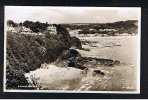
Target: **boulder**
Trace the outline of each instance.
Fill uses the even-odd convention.
[[[78,48],[78,49],[82,49],[82,47],[80,39],[79,39],[76,37],[71,37],[71,46],[74,46]]]
[[[100,74],[101,75],[105,75],[105,73],[98,69],[97,69],[93,71],[95,75]]]

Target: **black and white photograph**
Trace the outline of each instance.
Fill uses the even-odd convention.
[[[130,93],[140,94],[140,51],[141,29],[141,7],[77,7],[55,6],[5,6],[4,21],[5,22],[4,29],[4,73],[3,88],[4,92],[33,92],[48,93],[52,92],[59,93]]]

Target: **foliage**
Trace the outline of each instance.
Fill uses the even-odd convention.
[[[82,30],[78,33],[81,34],[95,34],[93,33],[104,34],[113,35],[116,33],[112,31],[108,33],[108,32],[98,30],[101,29],[114,29],[118,31],[116,32],[120,34],[124,33],[128,33],[130,34],[137,33],[138,30],[136,29],[138,29],[136,24],[134,23],[137,23],[137,20],[129,20],[125,21],[120,21],[112,23],[95,23],[79,24],[63,24],[63,27],[68,28],[71,30],[79,29]],[[88,29],[93,29],[96,31],[91,31]]]
[[[16,27],[17,26],[17,22],[16,24],[13,20],[8,20],[7,23],[8,26]]]
[[[46,28],[50,25],[46,22],[47,23],[43,23],[36,21],[38,22],[34,22],[26,20],[26,21],[23,22],[23,26],[24,26],[31,29],[33,32],[42,32],[46,30]]]
[[[70,34],[68,37],[68,35],[66,36],[61,33],[57,32],[59,33],[57,35],[53,35],[48,33],[44,36],[45,35],[39,35],[35,36],[24,34],[16,34],[18,33],[12,34],[7,33],[7,64],[6,68],[7,72],[6,74],[7,80],[6,87],[10,89],[20,89],[20,85],[25,86],[23,85],[28,85],[28,84],[23,74],[33,70],[34,70],[40,67],[42,63],[47,63],[55,61],[60,55],[62,52],[70,47]]]

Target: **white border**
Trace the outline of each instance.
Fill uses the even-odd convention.
[[[3,91],[6,92],[23,92],[34,93],[32,92],[37,93],[104,93],[119,94],[140,94],[140,60],[141,56],[140,58],[141,54],[141,7],[87,7],[89,8],[93,8],[106,9],[110,10],[113,9],[128,8],[138,8],[137,12],[139,13],[138,20],[138,40],[137,38],[138,42],[137,43],[138,47],[137,50],[138,48],[137,53],[138,51],[137,57],[138,61],[137,59],[137,71],[136,69],[137,73],[137,90],[135,91],[77,91],[61,90],[12,90],[6,89],[6,44],[7,46],[6,42],[7,38],[6,40],[7,33],[6,35],[6,20],[5,16],[6,16],[4,13],[4,71],[3,76],[4,74],[3,79]],[[58,7],[65,7],[63,6],[55,6]],[[56,7],[54,6],[47,6],[50,7]],[[40,6],[35,6],[38,7],[42,7]],[[5,9],[6,5],[4,8]],[[5,10],[3,11],[5,12]]]
[[[3,76],[3,91],[6,92],[6,46],[7,48],[6,43],[7,45],[6,41],[7,43],[6,35],[7,37],[6,26],[6,20],[5,15],[6,17],[5,12],[5,5],[4,8],[4,69],[3,73],[4,71]]]

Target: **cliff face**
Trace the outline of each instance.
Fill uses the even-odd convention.
[[[25,86],[28,84],[24,76],[24,73],[34,70],[40,67],[42,63],[47,63],[55,61],[60,55],[61,53],[62,52],[70,47],[70,34],[69,36],[67,32],[67,36],[66,36],[60,32],[56,35],[52,35],[50,34],[37,36],[31,36],[31,35],[15,33],[16,34],[10,33],[8,33],[7,36],[7,58],[6,71],[7,69],[6,76],[7,80],[6,87],[10,89],[10,88],[14,88],[16,89],[20,87],[18,86]]]

